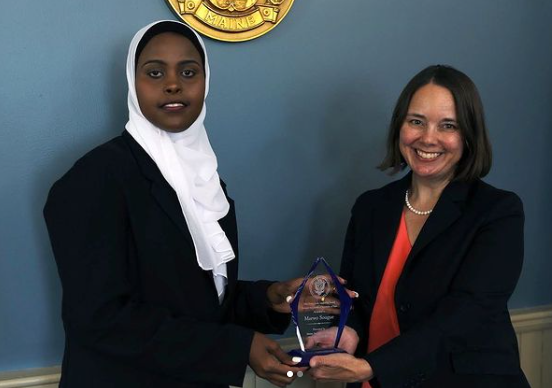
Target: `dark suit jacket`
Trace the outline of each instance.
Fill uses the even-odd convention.
[[[479,180],[471,184],[452,181],[445,189],[414,244],[398,282],[395,293],[395,301],[401,335],[382,347],[366,355],[366,333],[378,288],[392,247],[403,209],[405,191],[410,186],[411,175],[377,190],[368,191],[359,197],[354,205],[346,239],[340,275],[349,280],[349,287],[360,293],[350,324],[360,333],[362,349],[358,350],[373,368],[376,378],[373,385],[385,388],[422,387],[450,388],[455,387],[529,387],[520,368],[516,337],[508,313],[507,302],[515,287],[522,267],[524,214],[521,201],[515,194],[497,189]]]
[[[220,306],[211,273],[201,270],[197,263],[193,243],[175,193],[162,176],[155,163],[125,130],[122,135],[98,147],[79,160],[51,189],[44,212],[63,289],[63,303],[62,314],[66,338],[61,384],[62,388],[186,387],[191,386],[242,385],[254,329],[263,332],[282,331],[287,325],[289,316],[269,312],[266,297],[267,281],[251,282],[237,281],[238,258],[228,264],[228,287],[224,302]],[[237,230],[233,202],[230,198],[230,213],[219,222],[238,255]]]

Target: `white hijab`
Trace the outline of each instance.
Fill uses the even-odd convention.
[[[170,133],[154,126],[142,113],[138,102],[135,85],[135,57],[137,46],[146,32],[153,26],[163,21],[157,21],[139,30],[131,41],[128,54],[126,70],[129,89],[128,98],[129,120],[125,128],[156,163],[163,176],[176,193],[185,219],[194,243],[198,264],[203,270],[211,271],[219,298],[222,303],[227,282],[227,272],[226,263],[235,258],[232,246],[218,222],[229,212],[229,204],[222,189],[217,171],[217,159],[210,145],[203,122],[206,115],[205,101],[198,118],[189,128],[179,133]],[[204,53],[205,85],[205,99],[208,94],[210,73],[205,45],[199,35],[190,29],[198,38]],[[169,21],[175,23],[188,27],[181,22]]]

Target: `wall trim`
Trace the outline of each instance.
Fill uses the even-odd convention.
[[[552,327],[552,305],[545,306],[541,306],[533,308],[517,309],[511,311],[511,320],[515,329],[516,333],[538,330],[544,330]]]
[[[51,367],[31,369],[18,371],[2,372],[0,374],[0,388],[40,388],[49,386],[57,386],[60,380],[61,372],[60,366],[55,366]]]
[[[0,372],[0,388],[56,388],[60,378],[60,366],[52,366],[54,367],[41,368],[18,371]],[[510,311],[511,319],[517,334],[520,335],[524,333],[536,331],[544,331],[552,329],[552,305],[547,305],[538,307],[519,309],[514,309]],[[283,349],[289,350],[297,346],[297,341],[295,337],[290,337],[279,340]]]

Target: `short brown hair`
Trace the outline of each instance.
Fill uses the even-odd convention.
[[[404,122],[413,95],[422,87],[431,83],[448,89],[454,97],[457,120],[462,138],[465,143],[463,154],[455,170],[454,180],[470,181],[487,175],[492,165],[492,151],[485,123],[483,107],[479,93],[473,81],[465,74],[450,66],[444,65],[434,65],[426,68],[414,76],[402,91],[396,103],[388,130],[387,149],[387,154],[378,168],[383,171],[391,169],[391,175],[406,168],[406,163],[400,152],[399,145],[400,130]]]

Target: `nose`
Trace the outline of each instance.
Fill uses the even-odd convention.
[[[433,145],[437,143],[437,129],[434,125],[430,125],[425,128],[423,132],[420,140],[425,144],[428,145]]]
[[[166,81],[164,88],[164,92],[167,94],[176,94],[181,92],[182,90],[179,80],[178,76],[176,75],[171,75],[167,76]]]

